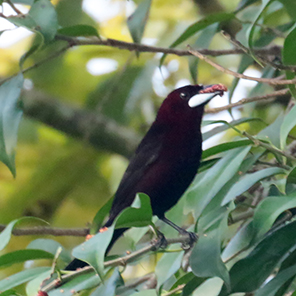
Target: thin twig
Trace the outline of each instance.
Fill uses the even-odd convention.
[[[247,132],[243,132],[242,134],[251,140],[255,145],[263,147],[269,151],[275,154],[279,154],[283,156],[292,161],[296,161],[296,158],[292,156],[281,150],[271,146],[270,145],[265,143],[260,140],[255,138],[248,133]]]
[[[18,15],[23,15],[23,14],[10,0],[6,0],[6,1],[11,7]]]
[[[159,246],[159,241],[156,239],[151,242],[151,244],[139,250],[125,256],[112,260],[107,261],[104,263],[104,267],[112,267],[125,265],[130,262],[131,262],[148,253],[155,250]],[[77,270],[62,276],[61,277],[58,283],[60,287],[60,285],[79,275],[86,274],[94,272],[93,268],[90,266],[85,267]],[[180,236],[182,237],[166,239],[167,245],[179,243],[184,244],[189,243],[190,239],[188,236]],[[53,289],[57,288],[57,281],[53,281],[41,289],[46,292],[47,292]]]
[[[222,66],[214,62],[208,58],[200,52],[193,49],[189,46],[189,52],[200,59],[204,60],[207,63],[214,67],[218,70],[224,73],[234,76],[234,77],[249,80],[265,83],[272,85],[281,85],[292,84],[296,84],[296,78],[289,80],[279,80],[275,78],[270,78],[272,79],[266,78],[258,78],[249,76],[239,73],[233,71],[225,68]]]
[[[177,292],[182,291],[185,286],[185,284],[181,284],[183,285],[180,285],[174,289],[166,293],[162,294],[162,296],[168,296],[172,295]]]
[[[240,106],[245,104],[257,101],[265,100],[275,98],[273,97],[283,96],[287,95],[289,93],[289,89],[281,89],[283,90],[275,91],[274,92],[264,95],[260,96],[256,96],[248,98],[244,98],[240,100],[237,102],[229,104],[225,106],[214,108],[212,108],[206,109],[205,113],[218,113],[218,112],[230,109],[234,107]]]

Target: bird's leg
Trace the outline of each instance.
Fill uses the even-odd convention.
[[[155,251],[160,248],[166,248],[167,246],[167,241],[163,233],[158,230],[153,223],[149,225],[156,236],[157,236],[154,249]]]
[[[172,227],[179,232],[180,235],[186,235],[188,236],[190,240],[189,243],[189,247],[191,247],[198,239],[198,238],[197,234],[193,232],[189,232],[182,228],[177,225],[170,220],[163,216],[164,217],[160,218],[161,220]],[[183,248],[186,248],[186,245],[183,244]]]

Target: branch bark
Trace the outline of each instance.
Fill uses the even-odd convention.
[[[140,136],[130,129],[119,125],[114,121],[102,115],[91,111],[78,109],[68,106],[48,97],[44,94],[33,91],[24,91],[21,98],[25,115],[41,122],[65,133],[73,137],[91,144],[95,147],[104,150],[122,155],[126,157],[130,157],[135,149],[140,140]]]

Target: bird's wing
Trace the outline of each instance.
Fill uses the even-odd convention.
[[[110,219],[113,223],[114,218],[125,208],[131,205],[135,197],[135,193],[134,191],[136,186],[145,175],[147,171],[151,166],[157,160],[159,156],[162,144],[161,137],[162,137],[162,133],[154,130],[151,128],[143,139],[130,161],[129,165],[124,174],[116,193],[110,213]]]

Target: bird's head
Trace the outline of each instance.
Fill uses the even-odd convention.
[[[202,117],[205,105],[213,98],[218,95],[222,96],[227,89],[227,87],[221,84],[207,85],[195,85],[188,85],[177,89],[170,93],[167,97],[163,102],[159,110],[157,117],[158,120],[170,123],[177,122],[181,120],[190,120],[194,118],[197,119]]]

